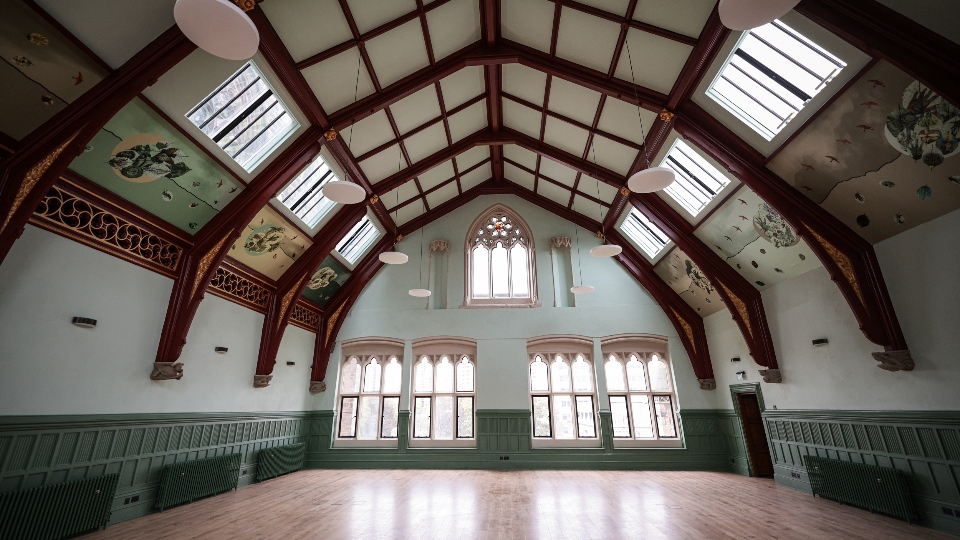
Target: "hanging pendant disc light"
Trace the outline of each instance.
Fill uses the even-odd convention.
[[[782,17],[795,7],[800,0],[720,0],[718,9],[721,22],[728,28],[735,30],[748,30],[762,26]]]
[[[409,295],[415,297],[428,297],[432,294],[430,290],[417,288],[415,289],[410,289],[408,292]]]
[[[666,188],[675,181],[675,174],[672,169],[665,167],[654,167],[642,170],[631,176],[628,180],[628,187],[632,192],[641,193],[651,193]]]
[[[590,250],[590,254],[595,257],[601,258],[606,257],[612,257],[618,255],[622,252],[622,247],[618,245],[602,245],[594,247]]]
[[[408,261],[408,257],[406,254],[394,251],[390,251],[379,254],[378,258],[382,262],[386,264],[397,265],[403,264]]]
[[[257,52],[259,45],[259,33],[254,23],[235,3],[229,0],[177,0],[174,9],[175,21],[186,37],[200,48],[209,53],[228,60],[247,60]]]
[[[346,204],[356,204],[365,200],[366,196],[365,190],[360,186],[352,182],[346,181],[337,180],[330,181],[323,187],[322,192],[325,197],[337,203]]]
[[[591,293],[595,290],[593,286],[585,285],[580,285],[578,286],[571,287],[570,291],[574,294],[586,294]]]

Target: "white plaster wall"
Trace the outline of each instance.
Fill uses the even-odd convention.
[[[864,338],[851,311],[825,269],[821,267],[764,291],[762,295],[784,382],[780,384],[761,384],[766,407],[784,409],[890,410],[960,410],[960,287],[955,276],[960,264],[960,211],[955,211],[877,244],[875,248],[902,329],[916,364],[914,371],[892,373],[879,369],[869,353],[883,349]],[[728,385],[737,383],[735,372],[747,371],[747,382],[760,382],[758,367],[749,356],[746,345],[728,312],[724,310],[705,319],[709,346],[720,391],[716,395],[718,407],[732,408]],[[829,345],[814,347],[810,342],[817,338],[828,338]],[[743,359],[738,364],[728,361],[737,355]]]
[[[179,381],[153,381],[149,378],[172,285],[170,279],[52,233],[29,226],[0,268],[0,415],[201,412],[285,411],[308,409],[310,397],[307,391],[315,335],[291,326],[286,331],[271,386],[262,390],[252,388],[263,315],[208,294],[198,311],[181,358],[185,365],[185,377]],[[69,323],[74,315],[98,319],[96,329],[82,329]],[[230,348],[226,356],[212,352],[217,344]],[[297,366],[285,366],[286,360],[295,361]]]

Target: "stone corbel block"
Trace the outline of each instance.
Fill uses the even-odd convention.
[[[253,383],[254,388],[263,388],[268,387],[272,379],[272,375],[255,375],[254,380],[254,385]]]
[[[782,383],[782,376],[779,369],[767,369],[763,370],[757,370],[762,377],[764,382],[771,383]]]
[[[701,390],[714,390],[718,387],[714,378],[708,378],[706,379],[698,379]]]
[[[182,378],[183,374],[183,363],[163,362],[155,362],[153,369],[150,375],[150,379],[155,380],[178,380]]]
[[[315,394],[323,392],[326,390],[326,385],[324,381],[311,381],[309,388],[310,393]]]
[[[876,352],[872,353],[872,357],[880,363],[877,367],[889,371],[910,371],[914,369],[915,365],[909,350],[898,350],[900,351]]]

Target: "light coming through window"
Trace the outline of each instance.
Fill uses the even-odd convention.
[[[278,196],[281,203],[289,209],[306,224],[309,228],[313,228],[335,204],[334,202],[324,196],[322,192],[323,187],[329,182],[338,179],[332,169],[327,165],[322,156],[318,155]]]
[[[676,172],[676,181],[663,190],[674,199],[694,217],[729,184],[730,180],[708,162],[693,149],[681,139],[677,139],[665,158],[661,166],[669,167]]]
[[[337,245],[336,250],[348,263],[352,264],[356,263],[359,259],[381,234],[368,216],[364,216],[347,234],[341,242]]]
[[[620,227],[621,231],[624,233],[651,258],[655,257],[661,251],[662,251],[669,241],[668,237],[657,227],[651,222],[637,209],[633,208],[625,220]]]

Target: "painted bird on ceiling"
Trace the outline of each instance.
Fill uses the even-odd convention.
[[[870,126],[863,124],[861,124],[854,127],[856,127],[862,129],[864,133],[868,130],[872,130],[875,129]]]
[[[75,82],[75,86],[80,85],[83,81],[83,79],[82,72],[78,72],[78,76],[71,76],[71,77]]]
[[[863,103],[861,103],[861,106],[866,106],[868,109],[873,107],[874,106],[879,106],[879,104],[875,102],[871,101],[867,101]]]
[[[828,158],[831,162],[838,163],[839,163],[839,159],[833,156],[828,156],[830,155],[824,157]]]
[[[847,139],[838,139],[835,141],[839,143],[842,145],[849,145],[853,143]]]
[[[801,163],[802,167],[808,170],[812,170],[811,171],[815,170],[815,167],[811,165]]]
[[[874,88],[878,86],[883,87],[885,87],[885,84],[881,81],[876,79],[872,79],[867,81],[873,84]]]

